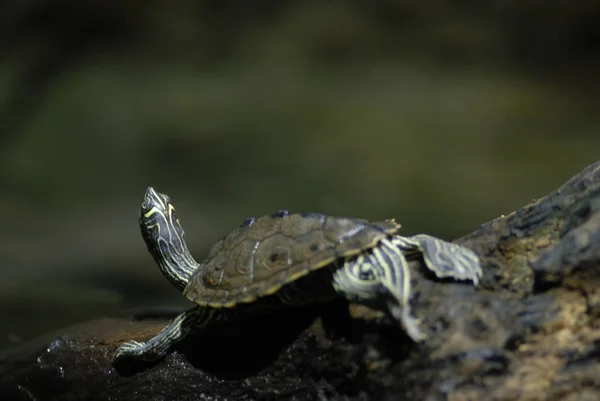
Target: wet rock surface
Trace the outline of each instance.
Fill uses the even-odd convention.
[[[456,241],[474,249],[482,258],[485,272],[480,287],[433,279],[417,262],[413,263],[413,307],[429,340],[416,345],[394,324],[364,308],[337,303],[233,323],[194,336],[156,366],[111,366],[110,355],[123,340],[146,340],[163,327],[172,316],[138,314],[134,319],[104,319],[77,326],[0,355],[0,400],[449,400],[600,400],[600,162],[584,169],[559,189],[513,213],[486,223],[469,235]]]

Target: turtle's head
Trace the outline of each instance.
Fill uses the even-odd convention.
[[[162,240],[169,241],[171,237],[175,236],[183,239],[184,233],[175,213],[175,209],[168,196],[155,191],[153,187],[148,187],[144,195],[140,210],[140,226],[142,235],[148,246],[153,246]]]
[[[152,187],[148,187],[141,205],[139,221],[142,236],[149,250],[163,273],[178,289],[182,290],[187,284],[189,278],[198,265],[189,252],[184,239],[184,231],[177,217],[175,209],[168,196],[155,191]]]

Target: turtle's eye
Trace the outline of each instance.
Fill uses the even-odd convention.
[[[141,207],[143,209],[147,209],[147,205],[146,202],[142,202]]]

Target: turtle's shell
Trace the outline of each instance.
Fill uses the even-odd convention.
[[[383,238],[398,231],[401,226],[393,220],[372,223],[362,220],[343,217],[333,217],[315,213],[290,214],[286,211],[280,211],[269,216],[248,219],[228,235],[217,242],[212,248],[207,257],[190,279],[184,293],[190,300],[200,305],[206,305],[217,308],[224,307],[232,307],[239,303],[252,302],[258,298],[275,293],[284,285],[320,268],[327,266],[338,258],[351,256],[373,247]]]

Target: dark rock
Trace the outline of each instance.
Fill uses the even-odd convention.
[[[0,400],[433,400],[599,400],[600,392],[600,163],[592,164],[553,193],[513,213],[491,221],[457,241],[472,248],[482,257],[485,273],[480,287],[476,289],[468,284],[435,280],[417,262],[413,262],[413,307],[429,340],[415,345],[394,323],[366,308],[338,303],[224,325],[194,336],[157,365],[138,367],[112,367],[109,356],[124,339],[146,340],[158,331],[173,316],[139,316],[134,320],[106,319],[77,326],[0,356]]]

